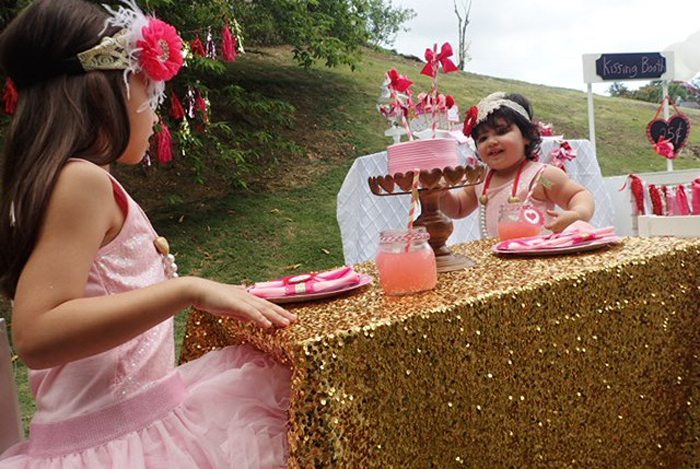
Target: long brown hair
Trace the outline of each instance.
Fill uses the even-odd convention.
[[[6,137],[0,198],[0,292],[13,299],[19,277],[37,241],[50,197],[61,169],[70,157],[82,158],[100,165],[112,164],[125,150],[130,136],[129,120],[126,104],[126,91],[122,71],[95,71],[76,75],[58,74],[53,76],[51,71],[56,64],[96,45],[102,36],[114,34],[114,27],[103,31],[108,14],[99,7],[80,0],[36,0],[19,14],[0,35],[0,68],[19,85],[20,99]],[[11,207],[13,207],[15,223],[11,224]]]

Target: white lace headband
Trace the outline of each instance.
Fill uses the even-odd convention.
[[[470,136],[474,128],[481,123],[486,120],[491,113],[502,107],[507,107],[518,113],[528,121],[531,120],[527,111],[523,106],[512,100],[506,98],[505,92],[497,92],[489,95],[481,100],[477,105],[470,108],[465,119],[463,132],[466,136]]]

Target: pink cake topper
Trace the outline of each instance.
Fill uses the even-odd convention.
[[[389,122],[394,127],[403,126],[409,137],[409,141],[413,139],[408,123],[408,117],[409,113],[415,106],[413,102],[411,89],[413,82],[407,77],[399,73],[396,69],[392,68],[387,73],[382,88],[382,94],[380,97],[380,101],[377,107],[380,112]]]
[[[440,94],[438,90],[438,78],[440,70],[444,73],[450,73],[459,70],[450,58],[453,54],[451,45],[445,42],[438,53],[436,43],[432,49],[426,49],[425,55],[426,63],[420,73],[432,77],[431,91],[417,94],[414,102],[412,88],[413,82],[393,68],[386,74],[377,110],[395,127],[402,126],[406,129],[410,140],[414,140],[408,124],[408,119],[417,116],[430,116],[434,139],[437,131],[439,118],[445,117],[449,121],[448,111],[453,110],[453,117],[458,120],[456,105],[454,97]]]
[[[422,109],[418,111],[420,114],[421,110],[426,114],[431,113],[433,138],[435,138],[438,126],[437,117],[446,114],[448,109],[454,106],[454,98],[451,99],[452,106],[447,106],[447,101],[446,97],[438,92],[438,78],[440,69],[445,73],[449,73],[459,71],[459,68],[454,64],[450,58],[453,55],[452,46],[447,42],[443,44],[439,53],[437,51],[437,44],[433,45],[433,49],[426,49],[425,54],[426,64],[420,73],[432,77],[432,88],[429,94],[424,95],[420,102]]]

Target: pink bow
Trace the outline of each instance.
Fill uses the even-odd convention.
[[[656,153],[668,159],[675,159],[676,155],[674,151],[674,146],[668,138],[664,138],[666,139],[661,139],[653,145],[653,147]]]
[[[571,161],[575,159],[577,155],[576,151],[575,151],[567,141],[562,141],[559,147],[551,152],[551,156],[554,158],[555,165],[565,171],[566,169],[565,161]]]
[[[452,61],[450,58],[453,54],[452,48],[450,44],[446,42],[441,46],[441,52],[437,55],[437,45],[436,43],[433,49],[426,49],[425,56],[427,62],[420,74],[423,74],[435,78],[438,72],[439,64],[441,65],[444,73],[448,73],[460,70]]]
[[[468,137],[471,136],[472,131],[476,124],[478,117],[478,106],[472,106],[468,111],[465,117],[463,131],[464,135]]]
[[[390,81],[389,87],[395,91],[401,93],[405,93],[414,83],[406,76],[400,74],[396,69],[392,68],[387,74]]]

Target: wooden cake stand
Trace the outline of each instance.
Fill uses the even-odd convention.
[[[424,226],[430,235],[429,243],[435,252],[438,272],[446,272],[463,269],[475,265],[473,260],[465,256],[452,254],[445,244],[454,229],[452,220],[440,211],[440,194],[445,190],[475,185],[482,182],[486,174],[486,166],[481,165],[474,167],[447,167],[443,169],[424,170],[419,172],[419,198],[421,206],[421,214],[415,222],[413,226]],[[406,194],[410,194],[414,176],[414,171],[392,175],[369,177],[368,182],[371,192],[378,196],[392,196]]]

